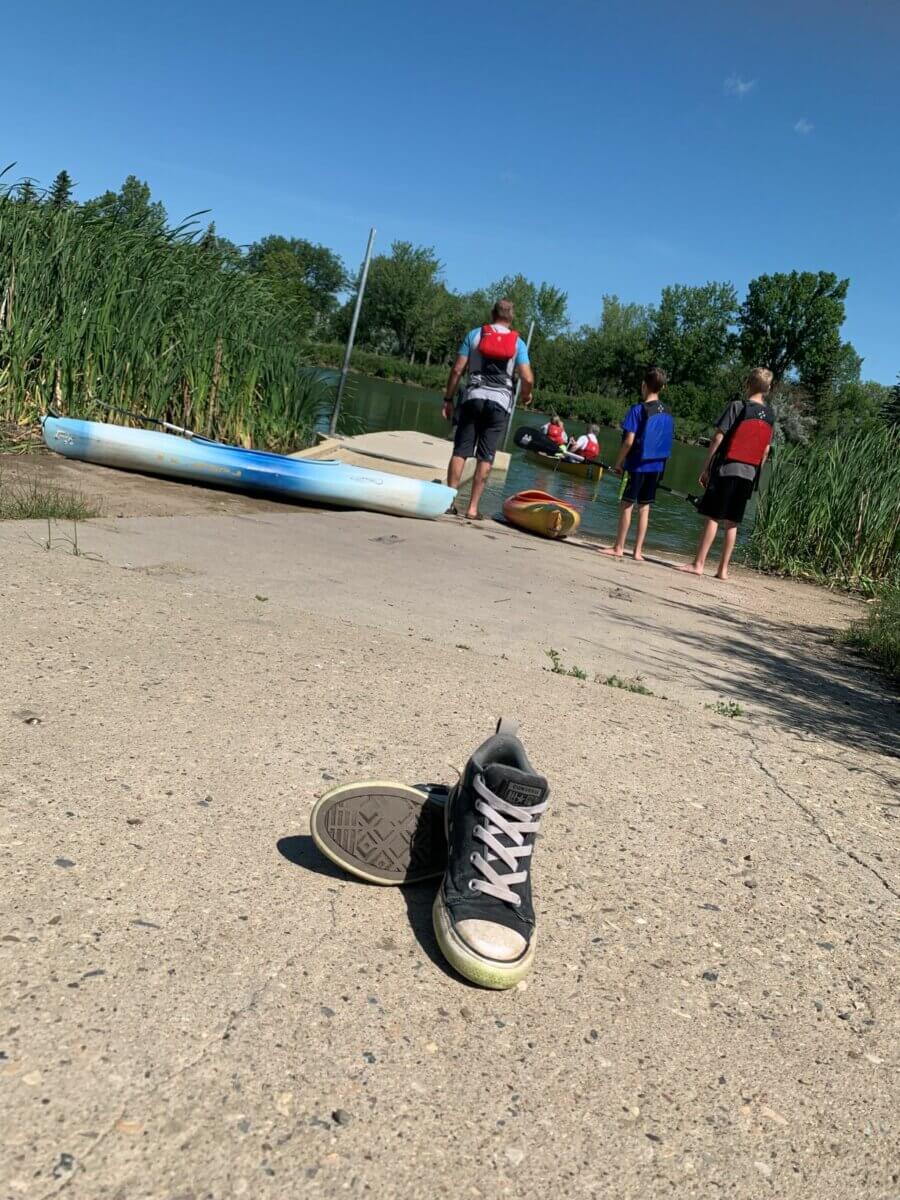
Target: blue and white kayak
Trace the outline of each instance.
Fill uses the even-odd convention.
[[[330,460],[300,459],[215,442],[196,435],[188,437],[92,421],[48,416],[43,419],[43,437],[48,448],[67,457],[100,465],[241,490],[252,490],[290,499],[376,511],[402,516],[434,518],[448,511],[456,491],[444,485]]]

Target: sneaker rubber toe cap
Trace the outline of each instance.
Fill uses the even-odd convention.
[[[526,952],[528,944],[523,936],[509,927],[493,922],[476,919],[464,919],[456,924],[456,933],[470,949],[483,958],[500,962],[511,962],[520,958]]]

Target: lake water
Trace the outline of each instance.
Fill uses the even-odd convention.
[[[508,473],[491,472],[480,509],[489,516],[500,511],[504,498],[523,489],[542,488],[578,507],[582,515],[580,534],[611,543],[617,527],[619,479],[608,472],[598,484],[545,470],[528,460],[512,441],[512,433],[522,425],[544,425],[547,416],[531,411],[517,411],[507,447],[512,457]],[[412,386],[354,375],[345,396],[338,432],[349,435],[393,429],[411,429],[447,439],[448,460],[451,448],[450,427],[441,417],[440,393]],[[651,518],[646,549],[693,553],[702,520],[690,504],[660,491]],[[664,479],[665,484],[685,493],[699,493],[698,477],[706,455],[705,448],[676,443]],[[600,427],[601,458],[607,463],[613,460],[620,440],[618,431]],[[581,434],[583,425],[567,422],[567,432]],[[465,501],[468,485],[464,485],[461,496]]]

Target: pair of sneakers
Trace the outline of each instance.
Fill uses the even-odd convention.
[[[332,861],[355,876],[376,884],[401,885],[444,875],[433,906],[434,932],[443,955],[461,975],[480,986],[498,989],[513,987],[531,970],[535,949],[535,919],[531,886],[531,858],[541,818],[549,801],[548,781],[532,769],[513,722],[501,719],[495,732],[472,755],[457,783],[450,789],[415,787],[393,782],[369,781],[339,786],[322,795],[311,812],[311,834],[317,846]]]

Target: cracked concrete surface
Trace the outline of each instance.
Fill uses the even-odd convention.
[[[728,589],[490,528],[406,522],[365,514],[270,511],[247,512],[90,522],[79,531],[88,559],[38,548],[23,525],[0,525],[2,654],[0,669],[0,1197],[8,1198],[405,1197],[815,1197],[896,1200],[900,1192],[897,1115],[900,814],[896,700],[866,667],[831,646],[828,633],[855,613],[850,602],[801,586],[741,574]],[[379,774],[417,782],[446,780],[503,712],[519,716],[530,755],[554,789],[535,863],[540,935],[536,970],[525,987],[501,995],[468,988],[445,967],[430,930],[431,886],[389,890],[352,883],[313,851],[307,818],[316,794],[340,780]],[[546,671],[549,645],[589,673],[587,684]],[[653,697],[628,693],[593,679],[641,674]],[[730,720],[705,707],[720,697],[740,703],[746,715]]]

